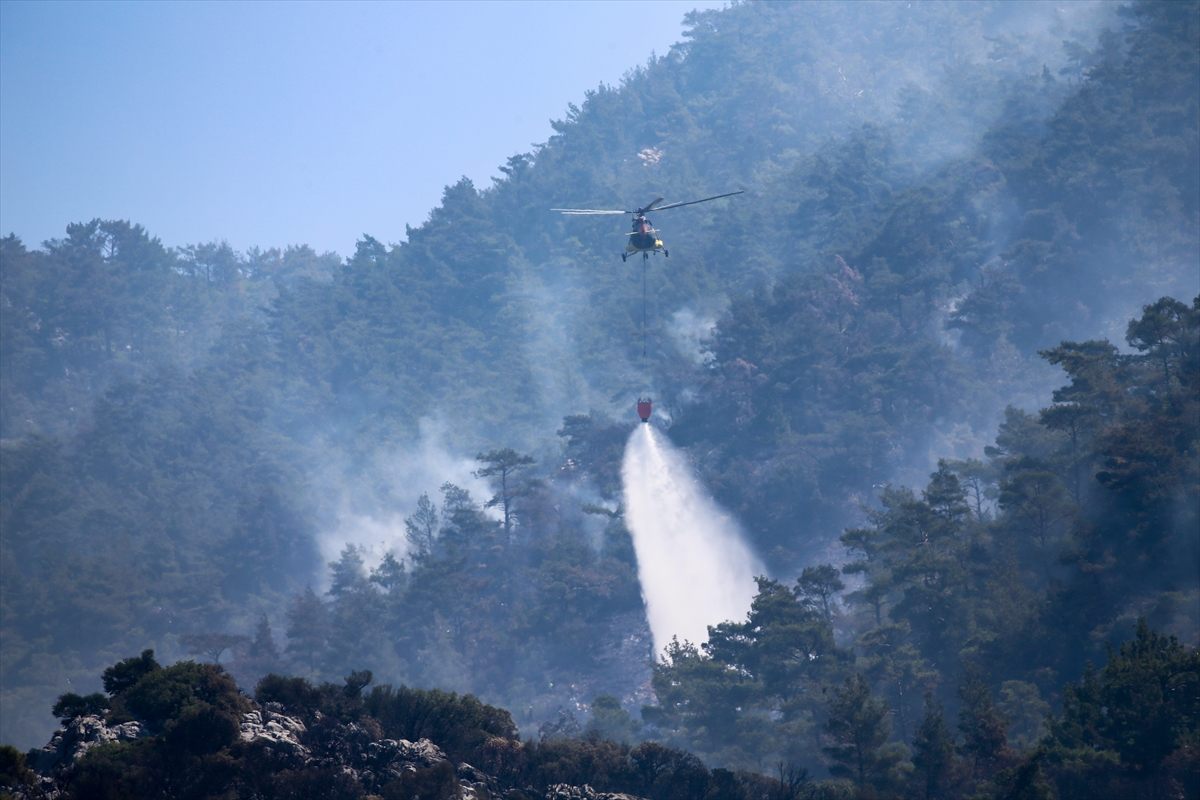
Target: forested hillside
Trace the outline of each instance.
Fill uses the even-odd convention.
[[[1200,617],[1200,448],[1200,4],[912,3],[751,3],[689,15],[686,41],[569,110],[547,143],[511,158],[490,188],[459,181],[420,227],[365,236],[347,259],[301,246],[237,253],[219,243],[169,249],[135,223],[93,220],[36,249],[11,234],[0,242],[2,741],[26,748],[48,738],[56,696],[98,689],[102,667],[150,647],[168,661],[195,655],[223,663],[245,687],[271,671],[329,682],[368,668],[380,681],[472,693],[508,709],[523,734],[570,735],[589,724],[616,739],[657,741],[698,754],[710,767],[760,771],[780,762],[851,782],[822,790],[922,796],[1163,796],[1194,787],[1195,705]],[[718,624],[703,647],[679,642],[654,662],[630,537],[622,520],[620,464],[638,393],[653,393],[657,417],[767,565],[750,618]],[[642,261],[620,261],[624,218],[562,218],[552,207],[631,208],[663,195],[670,202],[743,189],[743,196],[654,215],[672,255],[646,261],[649,329],[642,357]]]

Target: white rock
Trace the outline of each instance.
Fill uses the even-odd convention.
[[[250,742],[260,741],[270,748],[307,758],[310,752],[300,741],[300,737],[307,731],[302,721],[288,716],[266,712],[267,721],[262,720],[265,713],[255,710],[245,714],[240,724],[240,737],[243,741]]]
[[[37,764],[38,771],[45,773],[51,769],[60,773],[71,767],[91,748],[114,742],[132,741],[150,735],[149,731],[142,723],[133,721],[109,727],[100,716],[86,715],[70,720],[65,727],[56,731],[47,745],[43,748]]]

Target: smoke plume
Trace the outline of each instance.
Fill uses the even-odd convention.
[[[370,481],[350,481],[346,463],[334,462],[328,472],[329,493],[336,498],[339,507],[334,525],[317,536],[317,545],[321,560],[317,574],[308,580],[317,591],[326,591],[330,583],[329,563],[337,561],[344,548],[349,545],[356,547],[368,568],[376,567],[387,552],[402,560],[408,554],[404,519],[415,511],[421,494],[427,494],[435,504],[440,504],[440,486],[451,483],[470,492],[476,502],[485,501],[492,493],[487,481],[473,475],[479,465],[476,460],[454,452],[447,442],[448,425],[444,420],[427,417],[419,421],[419,438],[405,447],[381,448],[369,472],[374,478]],[[496,518],[498,512],[487,510],[486,515]]]

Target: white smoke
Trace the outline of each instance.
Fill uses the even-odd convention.
[[[409,447],[388,448],[377,455],[374,466],[368,472],[374,485],[367,487],[347,483],[341,478],[341,507],[334,527],[321,533],[316,540],[323,563],[313,587],[322,592],[329,587],[330,575],[323,565],[337,561],[347,544],[358,548],[368,569],[377,566],[388,552],[401,559],[409,552],[403,519],[415,512],[420,494],[427,494],[440,509],[441,500],[440,487],[447,481],[469,491],[476,502],[485,502],[491,494],[488,482],[473,475],[480,465],[474,458],[451,452],[446,445],[447,426],[443,421],[423,417],[419,424],[419,439]]]
[[[639,425],[628,441],[622,471],[626,523],[631,533],[638,562],[638,572],[656,652],[660,654],[673,636],[698,644],[707,641],[707,627],[724,621],[744,619],[755,593],[754,577],[764,570],[743,540],[735,521],[708,495],[680,454],[649,425]]]
[[[667,329],[678,350],[696,364],[709,364],[715,356],[708,347],[716,324],[715,316],[698,314],[690,308],[685,307],[675,312]]]

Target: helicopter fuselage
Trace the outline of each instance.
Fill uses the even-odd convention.
[[[645,253],[656,252],[664,249],[664,242],[658,238],[657,233],[648,219],[640,215],[634,219],[626,249],[627,254],[640,252]]]

